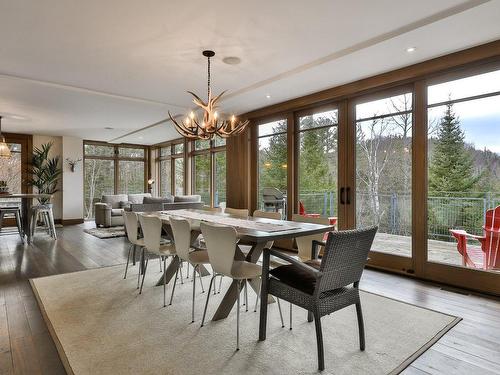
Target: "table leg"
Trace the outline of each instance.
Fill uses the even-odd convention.
[[[265,251],[263,255],[262,274],[261,297],[261,301],[267,300],[268,295],[268,285],[270,256],[269,251]],[[264,341],[266,338],[267,313],[268,304],[261,302],[260,309],[259,334],[259,341]]]
[[[238,295],[237,288],[237,282],[233,280],[233,281],[223,298],[217,310],[212,319],[214,321],[226,318],[229,314],[237,300]],[[254,263],[256,263],[261,255],[265,245],[265,242],[253,244],[252,248],[246,258],[238,246],[235,255],[235,260],[245,260]],[[250,285],[257,293],[259,289],[258,280],[257,279],[253,280],[250,280]]]

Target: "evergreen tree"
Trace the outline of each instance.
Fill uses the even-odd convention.
[[[286,121],[281,121],[273,129],[273,135],[269,137],[269,145],[259,151],[259,160],[260,178],[259,176],[260,189],[267,187],[274,187],[284,192],[287,190],[287,136],[286,132],[287,126]],[[286,134],[278,134],[284,132]]]
[[[470,192],[478,181],[478,177],[474,176],[473,169],[473,160],[471,155],[464,142],[465,135],[461,129],[459,118],[454,114],[453,107],[451,103],[446,106],[445,112],[438,126],[437,138],[429,171],[429,190],[432,192]]]

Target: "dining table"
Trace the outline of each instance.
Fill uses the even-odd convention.
[[[264,251],[262,269],[262,287],[259,279],[253,279],[248,282],[257,294],[260,290],[261,296],[267,296],[267,281],[269,270],[269,255],[265,248],[267,242],[282,239],[289,239],[332,231],[336,227],[328,225],[280,220],[249,216],[245,218],[224,213],[192,209],[177,210],[150,212],[143,212],[142,215],[153,215],[158,217],[162,220],[163,228],[173,239],[173,234],[169,221],[170,217],[187,219],[191,226],[191,244],[195,249],[199,248],[199,239],[201,232],[200,225],[202,221],[222,225],[226,225],[234,227],[241,242],[251,247],[248,252],[244,252],[238,244],[235,253],[235,260],[257,263]],[[233,281],[221,301],[212,319],[216,321],[227,317],[237,300],[237,283]],[[180,265],[179,257],[175,257],[156,285],[163,285],[163,277],[166,277],[166,284],[172,279]],[[267,313],[267,303],[261,303],[260,332],[265,332],[265,317]],[[202,275],[209,275],[208,271],[203,269]],[[267,302],[274,301],[269,295]],[[265,305],[265,311],[261,307]]]
[[[11,194],[4,194],[0,195],[1,200],[21,200],[21,218],[23,237],[25,237],[28,244],[32,243],[31,228],[31,222],[30,218],[31,214],[31,208],[33,204],[33,199],[52,199],[52,194],[28,193],[15,193]]]

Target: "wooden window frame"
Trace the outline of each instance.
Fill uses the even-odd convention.
[[[156,149],[158,154],[155,161],[157,167],[158,195],[161,195],[161,183],[162,175],[160,165],[160,161],[166,161],[170,160],[170,181],[170,194],[175,196],[175,161],[178,159],[184,159],[183,178],[183,194],[187,194],[188,190],[187,175],[187,166],[188,144],[187,140],[183,138],[179,138],[170,141],[155,145],[153,149]],[[174,153],[175,146],[183,143],[183,152],[179,153]],[[168,155],[161,156],[161,149],[170,147],[170,154]]]
[[[453,80],[500,69],[500,39],[486,44],[364,79],[259,109],[240,115],[249,119],[252,124],[247,134],[250,142],[248,158],[250,166],[249,176],[250,186],[247,200],[250,208],[255,210],[258,197],[257,128],[259,124],[273,121],[276,117],[292,120],[288,122],[289,158],[289,171],[297,168],[296,132],[295,117],[301,111],[337,103],[339,107],[339,141],[347,142],[346,155],[339,154],[339,170],[339,180],[343,175],[348,186],[353,186],[355,166],[353,156],[355,152],[352,145],[355,140],[355,134],[352,124],[356,122],[353,103],[362,98],[376,97],[391,90],[406,86],[412,87],[413,100],[412,161],[412,254],[413,264],[409,268],[406,260],[386,254],[379,253],[376,267],[425,279],[493,294],[500,295],[499,275],[477,270],[455,266],[428,262],[427,255],[427,87],[432,84]],[[339,216],[343,216],[346,221],[340,225],[340,230],[354,227],[355,221],[352,213],[342,213],[339,206]],[[298,174],[295,173],[288,185],[296,195]],[[238,180],[233,180],[232,184],[237,184]],[[236,150],[232,146],[233,155]]]
[[[210,167],[209,187],[210,201],[209,203],[210,207],[214,207],[215,203],[215,179],[216,175],[215,166],[215,155],[220,152],[226,152],[227,157],[227,146],[223,145],[215,146],[215,140],[209,140],[209,147],[201,150],[196,150],[195,143],[197,141],[190,141],[191,150],[189,153],[191,169],[191,190],[193,194],[196,194],[195,186],[196,182],[195,169],[195,156],[202,155],[209,155],[210,160],[209,165]],[[226,187],[227,185],[227,177],[226,179]],[[226,177],[227,175],[227,169],[226,171]],[[226,191],[227,193],[227,186]]]
[[[143,192],[148,192],[148,180],[150,176],[149,160],[150,156],[150,148],[149,146],[134,144],[112,144],[104,142],[89,140],[83,140],[83,162],[85,167],[85,160],[89,159],[100,160],[111,160],[114,164],[114,195],[119,194],[119,161],[140,161],[144,163],[144,185]],[[113,156],[86,155],[85,150],[86,145],[104,146],[113,148]],[[144,149],[144,157],[140,158],[128,157],[119,155],[119,148],[129,148]]]

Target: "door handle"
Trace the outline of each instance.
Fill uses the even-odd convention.
[[[347,187],[346,190],[346,202],[349,206],[350,204],[350,191],[351,191],[350,187]]]
[[[344,205],[345,204],[344,197],[344,193],[345,189],[346,188],[342,187],[340,189],[340,204]]]

